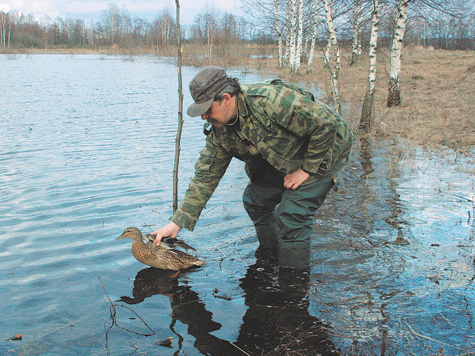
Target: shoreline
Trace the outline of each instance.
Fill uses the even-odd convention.
[[[385,49],[379,50],[378,59],[376,91],[374,101],[374,122],[371,133],[374,137],[383,138],[403,139],[421,147],[446,147],[469,154],[475,146],[475,82],[475,52],[463,51],[437,51],[416,46],[409,46],[404,48],[402,60],[401,85],[402,105],[388,108],[386,102],[389,68],[389,51]],[[265,56],[249,46],[245,50],[243,56],[238,58],[228,56],[207,58],[197,53],[203,53],[203,47],[185,45],[183,61],[184,66],[193,66],[198,68],[207,65],[216,65],[240,68],[244,70],[255,70],[266,76],[275,76],[302,85],[316,85],[326,93],[331,93],[328,70],[323,66],[323,60],[314,60],[312,73],[307,73],[306,63],[301,63],[301,74],[290,74],[286,68],[279,70],[276,58],[268,54],[276,48],[267,48]],[[339,86],[341,101],[345,109],[342,115],[356,134],[358,130],[360,110],[367,84],[367,58],[363,55],[356,64],[349,66],[350,53],[343,50]],[[156,53],[151,49],[127,50],[118,48],[84,49],[41,49],[0,52],[0,54],[13,56],[18,55],[49,54],[60,55],[85,55],[89,54],[131,57],[149,55],[165,58],[175,58],[176,47],[171,46]],[[262,57],[251,58],[251,52]]]

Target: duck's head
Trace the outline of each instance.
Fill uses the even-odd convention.
[[[138,228],[134,227],[129,227],[125,229],[121,236],[120,236],[116,239],[130,238],[138,242],[142,242],[142,234],[140,230]]]

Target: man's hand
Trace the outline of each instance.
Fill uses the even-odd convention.
[[[179,231],[183,228],[178,225],[172,222],[170,222],[170,223],[163,227],[151,233],[152,235],[156,235],[155,244],[159,245],[163,237],[167,237],[176,238],[179,232]]]
[[[309,174],[303,170],[299,169],[293,173],[289,174],[287,174],[284,178],[284,187],[288,189],[296,190],[309,176]]]

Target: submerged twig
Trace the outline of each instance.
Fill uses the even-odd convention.
[[[409,324],[405,319],[404,321],[408,328],[411,333],[416,336],[427,340],[442,344],[443,345],[453,347],[457,349],[461,350],[463,350],[453,345],[448,344],[439,340],[434,339],[430,337],[423,335],[415,331]]]
[[[145,336],[152,336],[156,334],[140,315],[139,315],[130,307],[118,304],[114,304],[111,299],[108,293],[100,276],[98,276],[102,287],[108,299],[110,306],[110,310],[112,323],[106,332],[106,348],[108,348],[108,332],[112,329],[114,325],[125,331],[138,335]],[[152,332],[148,334],[138,332],[118,325],[117,320],[117,307],[125,308],[134,313],[137,318]]]
[[[452,196],[460,199],[466,202],[470,202],[474,203],[474,200],[472,199],[467,198],[456,194],[445,192],[444,193],[444,194]]]
[[[218,293],[219,291],[216,287],[213,292],[214,297],[217,298],[223,299],[226,300],[230,301],[233,299],[229,296],[225,295],[219,295]]]
[[[250,354],[246,352],[242,349],[232,342],[228,341],[229,343],[243,353],[244,355],[251,356]]]
[[[347,209],[351,206],[357,203],[355,202],[357,201],[350,203],[349,205],[345,207],[346,208],[342,211],[342,215],[344,215]]]
[[[68,326],[73,327],[74,325],[72,321],[71,321],[67,318],[53,305],[51,306],[67,321],[70,325]]]

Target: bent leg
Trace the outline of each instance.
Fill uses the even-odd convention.
[[[283,193],[281,202],[276,212],[276,216],[281,234],[281,239],[279,249],[279,263],[281,267],[296,268],[305,268],[310,265],[311,253],[311,235],[313,230],[314,216],[315,212],[323,203],[329,191],[333,185],[333,178],[330,176],[315,182],[302,186],[295,190],[287,190]]]
[[[257,182],[250,183],[246,188],[243,195],[243,204],[248,214],[255,226],[260,245],[265,248],[277,251],[279,247],[280,231],[274,216],[274,211],[276,206],[281,200],[282,193],[285,189],[283,186],[283,179],[276,177],[267,177],[270,179],[264,179]]]

